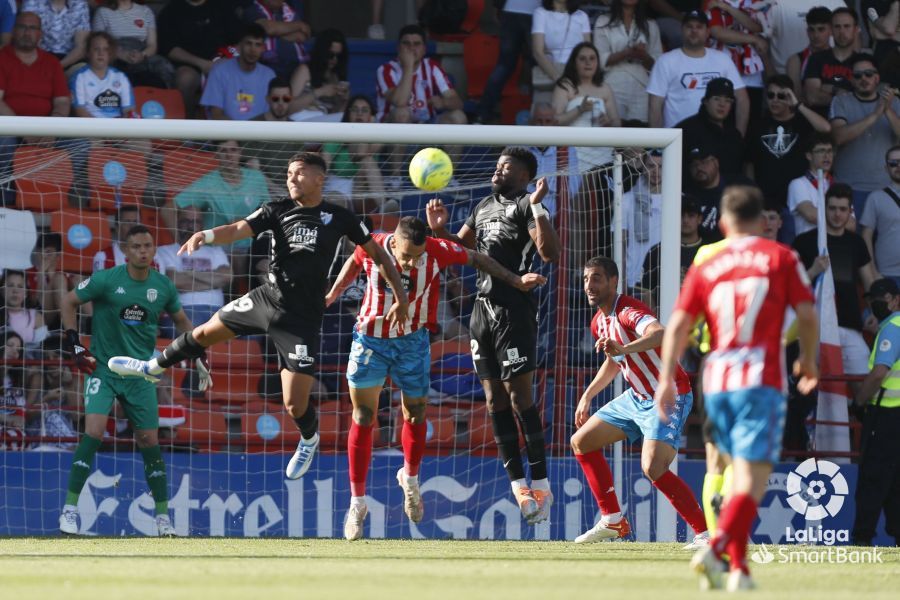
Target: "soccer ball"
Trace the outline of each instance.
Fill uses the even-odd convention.
[[[431,192],[440,190],[447,186],[453,176],[453,165],[449,157],[443,150],[431,147],[423,149],[416,153],[409,165],[409,176],[414,186],[422,190]]]

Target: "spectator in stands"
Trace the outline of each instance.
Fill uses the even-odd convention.
[[[852,62],[859,33],[857,14],[844,6],[833,10],[831,20],[833,47],[815,53],[810,56],[805,70],[802,74],[803,90],[803,100],[823,116],[828,116],[829,108],[834,97],[841,92],[848,92],[852,90],[853,73]]]
[[[824,7],[831,10],[838,8],[846,8],[845,0],[778,0],[770,8],[767,14],[767,18],[769,25],[769,39],[774,71],[778,73],[784,73],[789,59],[792,55],[803,50],[806,40],[804,33],[807,23],[805,19],[806,15],[816,7]]]
[[[377,95],[377,120],[382,122],[409,123],[435,122],[445,124],[464,124],[468,121],[462,110],[462,100],[451,84],[446,74],[437,62],[426,57],[426,33],[419,25],[406,25],[399,31],[398,54],[396,59],[380,66],[376,73]]]
[[[290,121],[290,106],[294,99],[288,81],[280,77],[276,76],[269,81],[267,98],[266,99],[268,110],[250,120],[259,121]]]
[[[847,229],[852,209],[852,189],[844,183],[834,183],[826,193],[827,255],[819,255],[817,240],[818,230],[813,229],[797,236],[793,244],[805,266],[809,277],[813,280],[826,270],[830,264],[834,281],[836,307],[844,372],[848,375],[863,375],[868,373],[869,349],[862,335],[863,322],[858,289],[859,284],[867,291],[875,279],[874,263],[861,236]]]
[[[33,12],[40,17],[43,28],[43,35],[40,45],[42,49],[55,55],[60,60],[62,68],[67,69],[86,59],[86,41],[91,29],[89,9],[86,0],[25,0],[22,5],[23,12]]]
[[[877,65],[888,55],[896,51],[900,45],[900,3],[896,0],[862,0],[860,8],[867,17],[868,30],[874,59]]]
[[[768,42],[762,34],[764,14],[771,7],[769,0],[742,0],[738,2],[722,0],[712,0],[706,3],[706,10],[710,17],[710,35],[714,43],[713,47],[730,55],[745,84],[750,103],[750,113],[754,119],[760,114],[765,71],[771,69],[769,62]],[[745,128],[741,133],[747,133]]]
[[[202,77],[209,75],[220,48],[236,42],[240,34],[240,23],[236,17],[232,3],[219,0],[170,0],[161,10],[158,17],[160,54],[164,55],[172,62],[175,69],[175,87],[181,92],[188,118],[194,117],[200,93]]]
[[[520,57],[524,57],[523,66],[531,63],[531,40],[532,14],[541,4],[541,0],[506,0],[497,11],[497,17],[499,28],[499,50],[497,62],[487,79],[477,110],[477,121],[483,123],[493,122],[496,117],[496,108],[501,98],[503,89],[515,69]]]
[[[746,139],[747,147],[745,173],[759,185],[767,201],[784,213],[783,217],[789,224],[789,230],[784,233],[793,239],[793,220],[787,211],[787,192],[791,181],[805,173],[808,163],[805,154],[814,133],[828,135],[832,128],[826,119],[798,100],[789,77],[781,73],[768,78],[766,88],[766,104],[767,110],[750,131]]]
[[[691,149],[702,145],[712,150],[716,155],[722,173],[741,173],[744,151],[744,138],[733,124],[732,111],[735,101],[735,92],[733,83],[729,79],[720,77],[707,82],[706,90],[698,112],[694,115],[680,122],[675,126],[683,131],[682,143],[685,155]],[[684,171],[687,177],[688,170],[686,165]]]
[[[532,41],[532,56],[536,66],[533,72],[533,85],[537,88],[552,89],[554,83],[563,76],[564,67],[568,61],[575,47],[580,43],[591,41],[590,21],[586,13],[578,9],[579,0],[542,0],[542,5],[533,12],[531,33]]]
[[[583,42],[575,46],[553,91],[552,102],[558,123],[565,126],[588,127],[620,127],[621,123],[615,98],[609,85],[604,82],[604,73],[600,66],[599,53],[591,42]],[[608,147],[579,147],[575,149],[576,163],[570,156],[570,165],[576,165],[580,174],[612,161],[613,149]]]
[[[199,210],[192,208],[178,210],[177,225],[178,236],[176,243],[161,246],[157,250],[157,261],[162,272],[173,281],[178,290],[182,307],[192,323],[205,323],[224,305],[224,291],[230,287],[232,276],[231,267],[227,255],[221,246],[207,244],[190,254],[178,254],[178,250],[195,232],[201,230],[202,215]],[[162,337],[175,338],[176,334],[174,324],[162,327]]]
[[[179,209],[193,207],[203,212],[204,230],[235,222],[249,215],[263,203],[269,200],[269,193],[265,178],[259,170],[241,166],[241,147],[237,141],[227,140],[218,143],[216,155],[218,162],[217,168],[198,179],[174,198],[174,206]],[[231,253],[230,259],[235,277],[245,277],[249,269],[249,256],[252,240],[248,238],[222,248]],[[163,211],[162,216],[175,237],[179,237],[176,220],[171,211]]]
[[[817,5],[808,11],[805,18],[806,24],[806,34],[809,42],[806,47],[788,57],[785,69],[787,76],[791,79],[794,92],[798,98],[803,97],[802,90],[803,73],[805,72],[810,56],[815,53],[829,49],[831,40],[831,9]]]
[[[808,167],[805,174],[792,180],[788,186],[787,207],[792,216],[793,226],[792,235],[799,235],[816,227],[817,221],[817,210],[819,195],[817,174],[819,170],[823,171],[824,177],[824,188],[823,193],[827,192],[833,179],[831,173],[834,152],[832,143],[829,136],[818,134],[811,137],[805,153]],[[788,241],[793,241],[788,238],[782,238]],[[850,228],[855,230],[855,225]]]
[[[3,359],[0,363],[0,375],[2,379],[3,388],[0,400],[0,451],[24,449],[20,440],[24,438],[25,432],[26,399],[24,385],[24,369],[18,365],[11,365],[6,361],[17,361],[24,358],[24,344],[21,337],[17,333],[3,326],[0,330],[0,339],[3,343]]]
[[[349,52],[344,34],[335,29],[328,29],[316,35],[308,66],[307,84],[291,107],[293,111],[302,109],[319,111],[324,114],[344,113],[349,95],[349,87],[347,67]],[[307,65],[301,65],[301,69],[307,69]]]
[[[661,39],[664,46],[669,49],[681,48],[683,42],[682,35],[682,20],[684,15],[692,11],[702,10],[703,0],[648,0],[651,15],[655,18],[660,30]]]
[[[876,270],[880,277],[890,278],[900,285],[900,247],[897,242],[900,238],[900,145],[895,145],[885,153],[885,167],[892,182],[881,190],[874,191],[868,197],[859,222],[862,227],[861,234],[870,253],[874,258]]]
[[[383,178],[378,162],[378,155],[382,148],[380,143],[364,143],[342,144],[329,142],[323,145],[321,153],[328,167],[328,174],[323,191],[331,197],[335,194],[339,196],[339,201],[355,212],[361,214],[376,211],[381,208],[385,200],[385,192]],[[342,122],[351,123],[370,123],[374,121],[374,106],[368,96],[358,95],[350,101],[345,111]]]
[[[643,263],[650,249],[661,241],[662,223],[662,157],[660,151],[651,151],[644,160],[645,170],[631,189],[624,193],[622,200],[622,226],[625,239],[625,284],[629,289],[640,285]]]
[[[681,243],[680,266],[680,281],[682,281],[693,262],[699,248],[709,242],[708,238],[704,237],[700,228],[702,217],[698,201],[687,194],[683,194],[681,206]],[[659,270],[661,262],[661,245],[657,242],[647,253],[642,263],[640,286],[642,290],[650,293],[651,305],[655,307],[659,305]]]
[[[128,77],[121,70],[109,65],[116,53],[116,41],[106,32],[98,31],[90,33],[87,43],[87,64],[72,75],[69,83],[72,94],[74,115],[80,117],[113,118],[132,116],[135,106],[133,90]]]
[[[298,144],[291,142],[264,140],[255,140],[243,143],[243,155],[249,168],[260,170],[265,177],[272,197],[278,197],[284,194],[286,175],[286,157],[296,152]],[[269,81],[267,100],[268,110],[251,120],[258,121],[288,122],[292,120],[290,107],[293,99],[289,83],[284,78],[275,77]]]
[[[290,81],[292,91],[295,97],[299,97],[309,81],[310,72],[305,66],[309,59],[303,44],[311,36],[311,28],[302,19],[299,0],[254,0],[245,7],[243,15],[246,22],[259,24],[265,32],[265,47],[259,62],[269,67],[279,76]]]
[[[600,54],[600,66],[605,72],[606,83],[611,87],[622,119],[648,122],[648,97],[646,89],[649,79],[650,71],[662,52],[659,29],[655,21],[647,17],[647,0],[612,0],[609,14],[599,16],[594,24],[593,42]]]
[[[131,0],[106,0],[106,6],[98,8],[94,16],[92,30],[108,32],[117,42],[117,58],[113,64],[127,74],[133,85],[169,88],[174,87],[174,68],[170,62],[158,53],[156,20],[152,9]]]
[[[683,47],[663,54],[654,64],[647,89],[649,96],[649,115],[651,127],[672,127],[694,113],[705,95],[705,88],[710,81],[720,76],[731,80],[735,89],[735,125],[742,134],[746,132],[749,115],[749,102],[744,82],[729,56],[722,52],[706,47],[709,35],[708,22],[705,12],[691,11],[684,16],[682,29],[684,41]]]
[[[17,11],[17,4],[15,0],[0,0],[0,47],[5,46],[11,42],[13,28]]]
[[[136,205],[123,205],[118,208],[114,223],[110,227],[113,240],[111,244],[97,252],[94,256],[92,262],[93,272],[125,264],[127,260],[121,246],[126,238],[127,233],[132,227],[141,223],[140,207]]]
[[[713,241],[721,239],[721,233],[718,226],[720,216],[719,205],[722,191],[729,185],[755,185],[741,173],[721,173],[719,167],[719,161],[711,149],[704,146],[698,146],[690,150],[687,155],[690,175],[686,191],[698,201],[702,217],[701,228],[701,235],[706,237]]]
[[[267,105],[265,100],[269,82],[276,75],[268,66],[258,63],[264,49],[266,34],[262,27],[252,22],[246,26],[238,44],[238,56],[233,58],[218,60],[211,70],[199,104],[207,108],[210,119],[249,120],[265,112]]]
[[[559,179],[569,173],[569,193],[577,193],[580,177],[570,173],[568,168],[569,160],[567,149],[560,152],[558,147],[554,145],[546,146],[532,146],[528,149],[535,157],[537,161],[537,178],[546,177],[548,191],[542,203],[552,217],[557,214],[558,206],[558,199]],[[559,126],[556,113],[552,105],[546,102],[538,102],[533,105],[529,124],[533,126]],[[529,185],[528,191],[533,192],[536,188],[533,183]]]
[[[43,341],[36,356],[44,361],[40,367],[29,369],[26,397],[27,409],[26,434],[30,436],[42,436],[58,438],[72,438],[72,441],[54,442],[41,442],[36,449],[73,448],[78,436],[76,423],[79,409],[78,381],[69,366],[63,364],[62,337],[58,334],[49,337]]]
[[[26,286],[29,296],[29,303],[41,308],[45,324],[52,330],[58,329],[60,316],[59,312],[64,297],[69,288],[69,282],[66,274],[61,271],[61,262],[62,240],[59,233],[45,233],[40,236],[31,256],[33,267],[26,271]]]
[[[762,237],[774,241],[778,241],[780,231],[784,222],[780,208],[771,204],[767,204],[762,212],[763,224],[763,230]]]
[[[891,89],[881,89],[879,73],[870,55],[857,54],[847,62],[852,68],[853,93],[840,95],[832,101],[829,116],[831,122],[836,150],[834,173],[837,178],[851,186],[854,192],[853,206],[856,216],[862,215],[865,200],[869,193],[889,185],[891,180],[881,165],[885,152],[894,145],[900,136],[900,101]]]
[[[29,305],[26,287],[27,278],[23,271],[7,269],[0,283],[3,288],[3,305],[0,309],[2,316],[0,326],[4,326],[16,332],[27,345],[40,343],[47,337],[48,331],[42,313],[36,308]]]

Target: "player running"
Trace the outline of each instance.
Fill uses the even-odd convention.
[[[268,282],[220,309],[209,321],[179,336],[156,358],[147,361],[125,356],[115,356],[109,360],[109,368],[120,375],[141,377],[156,383],[163,371],[183,360],[197,358],[210,346],[241,335],[268,333],[279,353],[284,404],[301,433],[301,439],[286,469],[286,478],[297,479],[308,470],[319,444],[317,414],[309,401],[318,350],[328,271],[341,240],[345,235],[368,254],[393,290],[403,290],[399,274],[383,248],[373,241],[367,229],[352,212],[321,199],[327,169],[324,160],[316,153],[300,152],[289,159],[287,174],[288,197],[265,204],[243,220],[196,233],[179,249],[179,253],[192,253],[204,244],[228,244],[269,231],[273,233]],[[405,293],[396,294],[386,316],[389,321],[406,322],[409,306]]]
[[[145,475],[155,506],[155,519],[159,537],[172,537],[176,534],[168,515],[168,492],[167,475],[158,440],[159,419],[156,387],[147,381],[124,379],[107,368],[107,359],[117,354],[128,354],[146,360],[154,353],[159,319],[163,312],[170,314],[178,331],[189,331],[192,325],[181,306],[178,292],[171,280],[151,267],[155,252],[155,244],[148,227],[137,225],[128,230],[123,246],[127,264],[95,272],[67,294],[61,308],[61,319],[64,330],[64,349],[72,355],[78,368],[86,374],[84,386],[85,431],[74,453],[65,502],[59,521],[61,533],[79,534],[77,503],[90,472],[94,456],[100,447],[113,403],[118,400],[133,427],[135,442],[143,458]],[[87,302],[93,302],[92,333],[90,351],[81,345],[77,331],[77,307]],[[206,389],[211,383],[208,367],[198,353],[197,364],[200,375],[200,389]]]
[[[665,419],[675,403],[675,389],[671,379],[691,328],[699,316],[705,318],[710,330],[712,352],[707,356],[703,372],[703,391],[716,445],[729,458],[733,469],[732,491],[721,512],[716,533],[708,546],[696,552],[690,567],[701,576],[701,588],[720,588],[725,567],[722,555],[727,553],[732,561],[726,589],[733,591],[754,588],[746,562],[746,547],[759,502],[764,494],[772,465],[779,457],[786,408],[781,336],[786,306],[793,306],[799,323],[800,354],[794,366],[800,392],[809,393],[817,383],[816,355],[818,330],[814,301],[806,273],[795,254],[783,245],[762,238],[762,193],[752,186],[729,186],[722,195],[720,224],[728,244],[706,262],[690,267],[663,342],[661,379],[656,395],[661,416]]]
[[[529,273],[520,276],[509,271],[487,255],[467,250],[456,243],[426,236],[426,223],[413,217],[403,217],[393,234],[375,233],[372,238],[395,260],[410,301],[408,326],[387,320],[385,308],[391,303],[391,295],[371,258],[358,248],[346,262],[325,301],[329,305],[334,302],[362,271],[366,273],[368,283],[354,332],[347,374],[353,408],[353,417],[348,440],[348,456],[351,492],[351,501],[344,527],[345,539],[356,540],[363,536],[363,523],[366,516],[365,485],[372,452],[372,435],[379,398],[387,375],[401,390],[404,421],[401,436],[405,464],[397,471],[397,480],[404,493],[404,509],[411,522],[419,523],[423,516],[423,505],[419,488],[418,474],[426,442],[425,411],[430,380],[431,359],[429,332],[436,332],[441,270],[452,265],[470,265],[515,288],[526,292],[547,281],[543,276]]]
[[[695,532],[694,540],[686,548],[702,547],[709,542],[704,515],[690,487],[679,477],[669,470],[680,445],[683,424],[690,412],[693,401],[692,389],[686,374],[679,366],[670,377],[677,392],[677,399],[668,412],[668,421],[661,421],[653,401],[653,395],[660,379],[659,347],[665,330],[650,309],[635,298],[617,292],[619,275],[616,263],[605,257],[594,257],[584,266],[583,285],[589,304],[598,309],[591,323],[591,331],[596,340],[596,348],[606,353],[606,358],[596,375],[582,395],[575,412],[575,423],[579,428],[571,438],[571,445],[601,512],[601,518],[594,527],[574,539],[577,544],[627,537],[630,533],[630,525],[622,513],[613,485],[613,476],[602,450],[615,442],[626,440],[631,444],[642,438],[641,465],[645,474]],[[631,387],[591,415],[591,400],[614,380],[620,370]]]
[[[533,524],[546,520],[553,500],[547,475],[546,454],[541,418],[533,399],[533,373],[536,367],[537,311],[533,296],[485,272],[478,272],[478,293],[470,322],[471,346],[475,370],[482,383],[500,457],[510,479],[513,492],[526,522]],[[543,178],[538,181],[536,191],[530,194],[525,190],[538,171],[536,159],[526,148],[508,146],[501,153],[492,178],[492,193],[478,204],[455,236],[445,230],[450,216],[440,199],[430,200],[427,207],[428,223],[436,237],[450,240],[488,255],[512,272],[523,275],[530,267],[536,251],[544,262],[553,262],[559,259],[560,241],[541,202],[549,189]],[[520,454],[517,418],[522,426],[532,481],[528,487]]]

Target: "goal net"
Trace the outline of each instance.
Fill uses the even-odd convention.
[[[490,179],[503,146],[530,147],[551,190],[544,202],[564,247],[559,262],[532,264],[549,282],[535,292],[539,318],[534,395],[543,418],[555,504],[551,520],[534,528],[523,523],[497,452],[481,386],[472,369],[468,324],[475,296],[475,272],[467,267],[445,271],[437,331],[432,333],[431,387],[426,411],[428,439],[421,477],[426,516],[418,526],[407,521],[394,475],[402,464],[400,392],[388,382],[380,400],[368,486],[367,537],[571,539],[594,524],[598,512],[569,446],[576,403],[602,361],[588,329],[593,313],[581,286],[584,261],[599,254],[616,259],[622,291],[638,296],[666,317],[677,293],[680,216],[680,141],[673,131],[569,128],[348,125],[34,119],[4,119],[2,135],[21,136],[21,142],[0,168],[2,247],[6,351],[2,363],[5,391],[0,441],[0,535],[55,534],[76,442],[83,428],[85,379],[62,352],[59,330],[61,297],[98,269],[109,268],[125,260],[118,243],[133,224],[147,225],[156,241],[155,267],[174,280],[189,318],[197,325],[264,279],[270,242],[264,238],[187,257],[174,252],[193,231],[241,219],[263,202],[285,195],[286,159],[299,150],[322,151],[329,163],[325,199],[352,209],[375,231],[392,231],[401,216],[425,217],[425,203],[438,196],[450,211],[449,231],[457,231],[480,200],[491,193]],[[325,311],[313,401],[319,414],[322,446],[310,472],[298,481],[286,480],[283,470],[300,437],[282,405],[276,353],[263,335],[242,338],[210,348],[214,387],[202,393],[191,369],[173,368],[159,386],[160,436],[168,472],[171,516],[179,535],[338,536],[349,501],[346,448],[351,412],[345,373],[352,331],[365,287],[361,278]],[[79,502],[83,534],[155,534],[152,501],[129,423],[117,406]],[[684,528],[640,471],[638,447],[620,444],[608,451],[620,497],[638,540],[684,539]],[[444,147],[454,161],[454,178],[446,189],[432,195],[411,187],[406,171],[410,156],[427,145]],[[89,303],[79,313],[80,335],[89,340],[93,316]],[[172,322],[162,322],[157,346],[160,350],[176,333]],[[332,281],[353,248],[343,245],[332,263]],[[593,401],[595,410],[622,388],[620,381]]]

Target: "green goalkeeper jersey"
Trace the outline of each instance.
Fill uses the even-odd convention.
[[[81,301],[93,301],[92,334],[90,349],[98,361],[98,366],[106,366],[108,359],[114,356],[128,356],[144,360],[150,359],[155,349],[159,319],[163,312],[174,314],[181,310],[181,305],[176,287],[172,281],[154,269],[150,269],[147,279],[143,281],[135,280],[129,275],[126,264],[112,268],[95,272],[77,286],[75,293]]]

